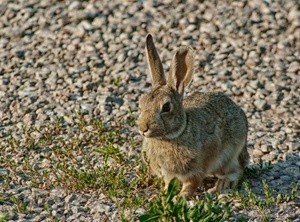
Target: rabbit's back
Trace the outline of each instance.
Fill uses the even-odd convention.
[[[224,94],[220,93],[208,93],[196,92],[191,95],[186,97],[183,102],[184,108],[189,115],[192,120],[191,122],[195,124],[205,124],[201,127],[197,126],[194,127],[198,129],[203,130],[209,134],[213,133],[210,128],[216,126],[220,127],[221,131],[222,142],[225,142],[227,140],[231,140],[243,138],[247,135],[247,131],[248,125],[246,116],[243,110],[228,97]]]

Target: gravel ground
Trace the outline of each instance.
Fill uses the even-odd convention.
[[[166,71],[176,47],[190,44],[196,52],[196,72],[189,91],[221,91],[231,96],[246,112],[250,127],[248,147],[253,165],[270,162],[273,167],[256,178],[250,179],[250,186],[259,194],[261,190],[261,180],[266,179],[271,188],[280,193],[287,193],[292,183],[300,180],[300,19],[300,4],[298,0],[204,1],[157,1],[120,1],[94,0],[86,1],[26,0],[10,1],[2,0],[0,4],[0,142],[5,148],[5,138],[12,137],[16,140],[23,141],[25,136],[21,129],[31,127],[42,128],[59,118],[71,127],[73,123],[71,116],[78,111],[88,119],[100,118],[105,122],[113,124],[117,117],[130,118],[137,115],[137,98],[150,87],[144,49],[145,35],[152,32]],[[30,198],[38,197],[39,201],[33,208],[30,215],[15,212],[9,219],[23,221],[42,221],[48,213],[42,206],[47,203],[54,217],[58,216],[67,221],[117,220],[118,214],[116,206],[103,195],[72,193],[59,188],[49,190],[32,188],[27,183],[17,182],[5,189],[1,186],[4,182],[1,178],[0,182],[0,192]],[[300,221],[299,202],[281,204],[270,211],[273,220],[284,221],[293,214],[294,221]],[[136,128],[132,126],[123,132],[124,136],[136,137],[140,141]],[[239,212],[245,215],[251,220],[258,220],[259,214],[256,210]],[[10,211],[12,206],[1,203],[0,212]],[[0,163],[0,175],[4,175],[8,170]],[[1,155],[5,156],[9,149],[1,149]],[[15,158],[23,155],[21,150]]]

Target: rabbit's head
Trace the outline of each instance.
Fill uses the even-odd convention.
[[[138,121],[138,129],[141,134],[146,137],[173,139],[177,137],[182,133],[186,126],[186,115],[182,106],[184,89],[191,81],[194,68],[194,59],[193,52],[190,47],[183,47],[176,51],[172,61],[169,74],[167,78],[165,77],[162,64],[157,52],[151,35],[149,33],[146,38],[146,54],[152,82],[152,88],[150,92],[141,96],[139,101],[140,115]]]

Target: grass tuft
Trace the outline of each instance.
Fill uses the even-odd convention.
[[[7,222],[9,219],[9,213],[7,212],[3,212],[5,213],[1,213],[0,216],[0,222]]]
[[[229,218],[231,214],[231,210],[229,207],[228,203],[221,203],[214,197],[208,193],[206,193],[204,200],[195,200],[194,206],[190,206],[188,201],[184,197],[180,196],[176,196],[179,190],[180,185],[178,180],[173,179],[169,185],[167,191],[163,193],[158,197],[153,200],[150,204],[149,210],[139,217],[140,222],[161,221],[220,221],[225,220]]]

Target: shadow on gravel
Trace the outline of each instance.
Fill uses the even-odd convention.
[[[226,199],[233,203],[233,217],[238,221],[251,221],[260,218],[260,221],[276,221],[280,220],[289,221],[296,221],[300,222],[300,189],[300,159],[298,154],[287,154],[285,160],[280,160],[275,163],[262,162],[259,164],[251,164],[247,167],[236,191],[230,192]],[[204,186],[198,191],[198,196],[203,199],[205,191],[214,186],[217,178],[207,178],[204,182]]]
[[[298,183],[299,187],[300,175],[300,155],[294,154],[287,154],[285,160],[280,160],[276,163],[271,164],[264,162],[261,164],[254,164],[249,166],[245,173],[245,180],[249,182],[249,186],[255,194],[259,195],[263,195],[263,185],[262,181],[265,180],[269,187],[272,192],[274,192],[274,195],[281,194],[287,194],[291,191],[291,187],[293,183]],[[297,191],[299,196],[300,193],[299,188]]]
[[[248,205],[247,209],[242,210],[234,213],[237,218],[243,218],[247,220],[251,220],[259,217],[261,221],[277,221],[279,217],[281,221],[283,219],[286,221],[300,221],[300,189],[299,191],[300,183],[300,159],[298,154],[287,154],[285,160],[279,160],[278,162],[271,164],[263,161],[261,164],[255,164],[249,165],[245,172],[244,178],[242,180],[239,190],[245,200],[249,202],[243,205]]]

